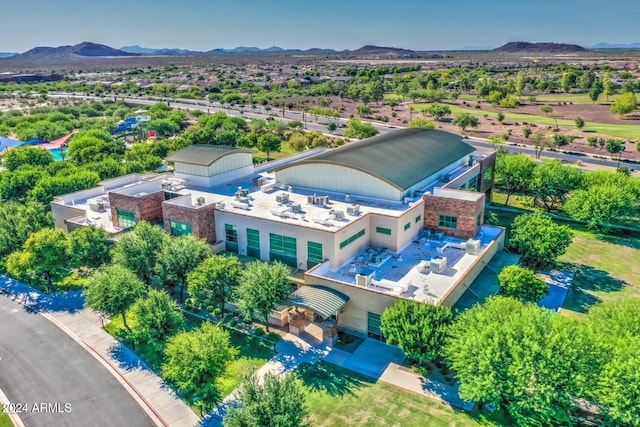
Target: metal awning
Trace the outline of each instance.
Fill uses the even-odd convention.
[[[349,297],[338,291],[324,286],[314,285],[305,285],[296,290],[291,296],[289,302],[292,305],[304,308],[311,310],[320,316],[325,319],[333,315],[343,306],[348,302]]]

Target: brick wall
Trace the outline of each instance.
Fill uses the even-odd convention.
[[[473,238],[478,234],[480,226],[477,223],[478,214],[480,217],[480,223],[484,221],[485,196],[483,195],[476,201],[469,201],[431,195],[428,194],[424,196],[424,227],[434,231],[442,231],[447,235],[464,239]],[[444,215],[457,216],[457,229],[439,227],[439,215]]]
[[[170,220],[191,224],[192,228],[192,233],[195,237],[206,240],[208,243],[212,244],[216,242],[215,220],[215,205],[213,204],[196,208],[174,205],[167,203],[163,203],[163,214],[165,229],[167,233],[171,233]]]
[[[152,224],[160,223],[163,219],[162,210],[162,204],[165,198],[164,191],[159,191],[142,196],[137,196],[120,194],[113,192],[109,192],[109,198],[113,223],[115,227],[120,227],[116,210],[121,209],[131,211],[135,213],[136,221],[146,221]]]

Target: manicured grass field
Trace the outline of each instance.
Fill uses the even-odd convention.
[[[623,138],[638,138],[638,125],[632,125],[614,124],[604,123],[586,122],[582,132],[595,132]],[[512,121],[534,123],[538,125],[544,125],[555,126],[556,122],[560,126],[575,128],[575,122],[572,120],[558,118],[557,120],[553,116],[543,116],[503,111],[506,119]],[[489,117],[497,118],[497,112],[489,111],[481,109],[469,108],[465,108],[453,105],[449,105],[453,115],[468,113],[477,116],[484,116],[485,114]],[[410,105],[416,110],[421,111],[429,105],[428,103],[418,103]]]
[[[270,160],[273,160],[289,156],[298,153],[290,145],[288,142],[283,142],[281,145],[281,149],[279,153],[274,151],[270,153]],[[267,153],[254,149],[253,155],[254,161],[265,161],[267,158]]]
[[[379,382],[346,369],[324,362],[319,362],[314,365],[302,364],[297,373],[307,392],[307,401],[310,411],[312,425],[317,427],[352,426],[393,426],[402,427],[407,426],[442,427],[483,426],[498,426],[507,425],[498,414],[487,415],[478,411],[468,413],[456,410],[435,400]]]
[[[14,425],[8,415],[9,414],[3,413],[5,412],[0,412],[0,427],[14,427]]]
[[[585,313],[591,305],[601,301],[609,301],[633,298],[640,298],[640,240],[639,236],[627,237],[622,237],[598,234],[573,227],[575,236],[565,255],[558,260],[564,264],[564,268],[574,271],[573,287],[569,292],[562,309],[563,313],[574,315]]]
[[[274,354],[271,345],[262,340],[242,333],[232,329],[227,329],[230,335],[232,346],[239,348],[239,355],[234,361],[229,364],[224,375],[219,380],[219,385],[222,396],[226,396],[237,387],[245,372],[252,368],[257,369],[266,363]],[[160,375],[161,369],[163,353],[163,348],[159,348],[145,344],[138,344],[134,352],[154,371]],[[110,334],[117,337],[124,329],[121,316],[117,316],[105,328]],[[187,329],[190,330],[196,327],[202,322],[200,319],[190,316],[186,316]],[[130,348],[130,343],[124,342]]]
[[[560,93],[558,94],[552,94],[534,95],[536,102],[547,102],[554,103],[563,102],[579,104],[593,104],[588,94],[576,94],[572,93],[564,94]],[[613,102],[618,95],[610,96],[608,102],[606,97],[601,95],[596,104],[607,104]],[[469,101],[477,101],[478,97],[475,95],[469,94],[460,94],[458,99]],[[528,98],[528,95],[523,95],[522,100],[527,102]]]

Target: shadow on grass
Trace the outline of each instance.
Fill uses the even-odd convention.
[[[597,269],[591,266],[571,264],[564,264],[561,269],[574,272],[574,278],[562,308],[582,313],[586,313],[591,306],[601,301],[599,297],[591,293],[593,292],[616,292],[621,290],[627,284],[622,280],[611,277],[606,271]]]
[[[302,363],[297,370],[297,374],[305,386],[314,391],[323,392],[333,396],[354,395],[357,390],[364,386],[372,385],[372,381],[366,377],[349,370],[324,362],[319,362],[315,364]]]
[[[640,249],[640,233],[631,231],[619,230],[613,230],[608,234],[603,234],[599,233],[594,235],[598,240],[614,245],[624,246],[633,249]]]

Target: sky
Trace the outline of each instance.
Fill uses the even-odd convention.
[[[356,49],[366,44],[397,47],[416,50],[448,50],[472,47],[497,47],[510,41],[555,42],[573,43],[588,47],[600,42],[619,43],[640,42],[638,19],[640,15],[640,0],[327,0],[321,1],[299,0],[83,0],[3,0],[0,9],[1,26],[0,52],[22,52],[37,46],[58,46],[90,41],[118,48],[129,45],[157,48],[180,48],[198,50],[252,46],[264,48],[275,45],[286,49],[331,48],[339,50]]]

